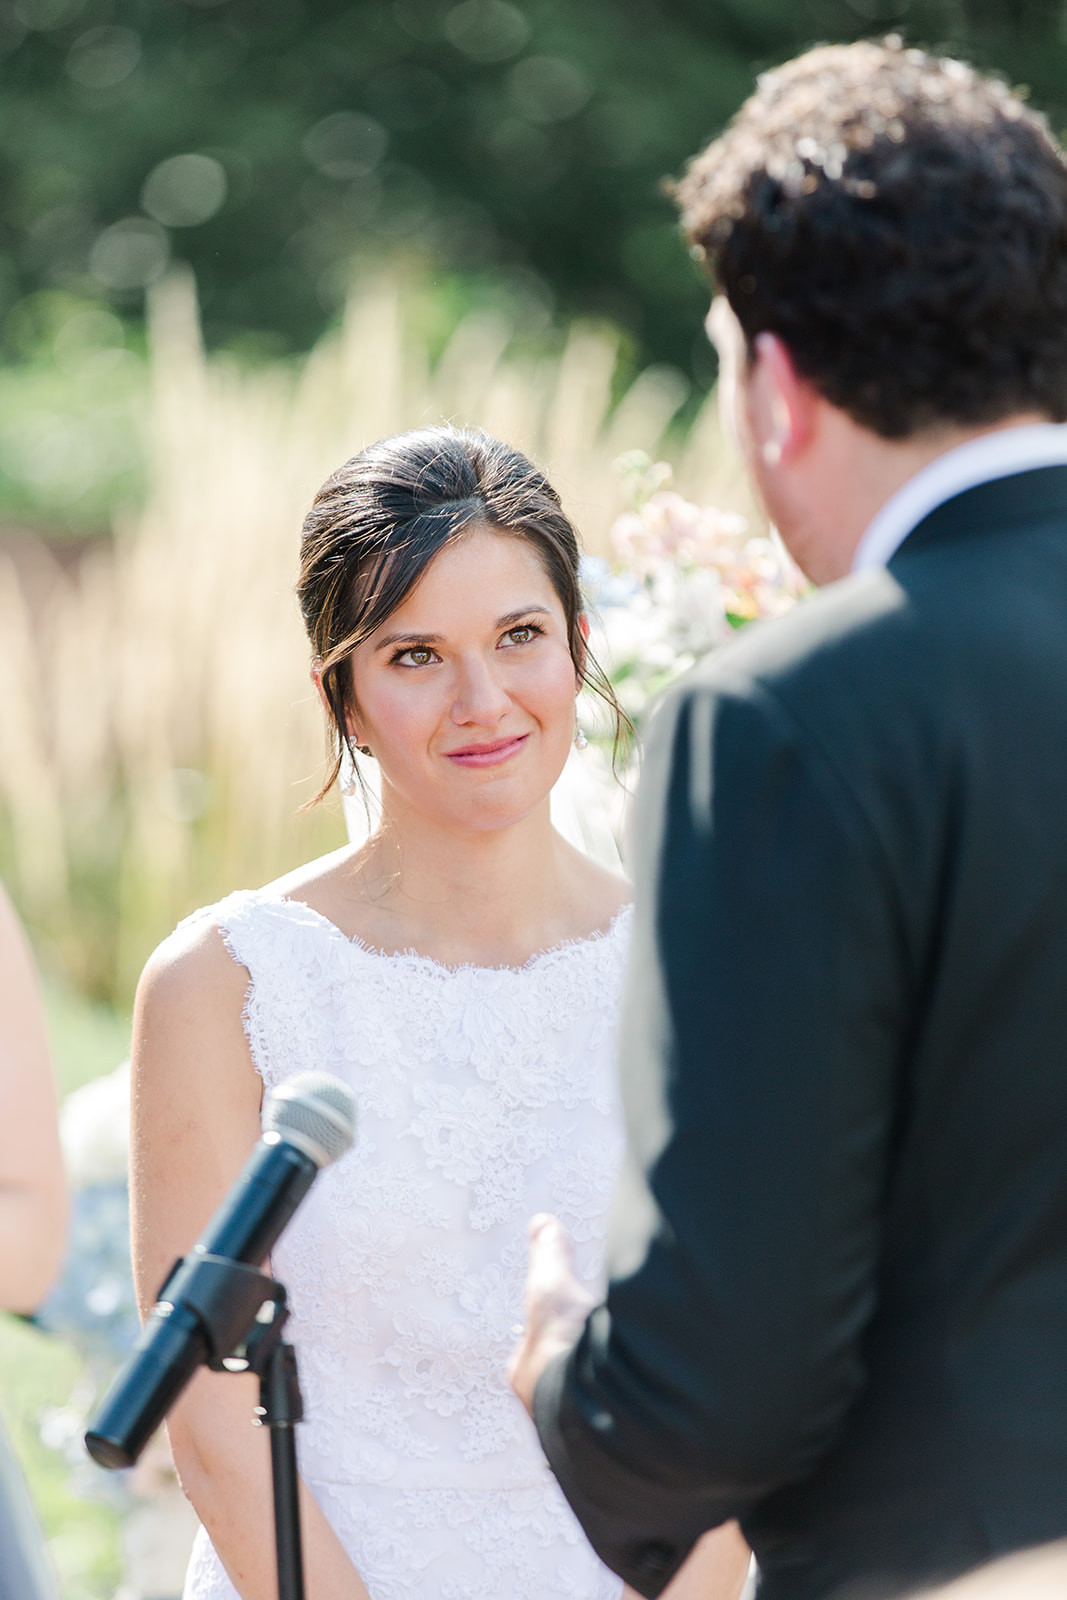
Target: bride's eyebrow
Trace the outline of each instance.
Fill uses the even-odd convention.
[[[523,619],[535,614],[551,617],[552,613],[547,607],[539,604],[532,605],[512,611],[497,619],[496,627],[501,628],[506,628],[514,625]]]
[[[374,647],[375,653],[400,643],[434,645],[443,642],[443,636],[436,634],[410,631],[393,633],[383,637]]]

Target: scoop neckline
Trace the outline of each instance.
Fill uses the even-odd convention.
[[[277,905],[290,906],[308,915],[345,944],[374,960],[383,962],[400,960],[415,962],[449,975],[468,973],[524,974],[566,951],[591,947],[611,940],[619,927],[633,910],[633,901],[624,902],[612,916],[607,926],[586,935],[562,941],[534,953],[521,965],[491,965],[476,963],[449,964],[410,948],[396,951],[387,951],[366,942],[357,935],[347,935],[334,921],[305,902],[284,895],[272,896],[254,890],[257,896]]]

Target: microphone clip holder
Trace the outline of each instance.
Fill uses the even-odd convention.
[[[285,1291],[275,1280],[251,1266],[226,1257],[195,1251],[177,1261],[159,1292],[154,1311],[158,1314],[181,1304],[197,1317],[208,1346],[206,1364],[214,1371],[242,1371],[251,1366],[245,1350],[260,1328],[272,1328],[276,1339],[288,1314]]]

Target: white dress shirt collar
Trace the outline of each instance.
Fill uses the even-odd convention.
[[[857,548],[851,567],[854,572],[886,565],[915,527],[934,509],[965,490],[999,478],[1042,467],[1067,464],[1067,424],[1024,424],[985,434],[952,449],[933,460],[912,477],[881,507],[866,529]]]

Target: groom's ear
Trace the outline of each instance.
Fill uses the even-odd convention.
[[[744,332],[725,295],[717,294],[713,299],[705,320],[705,330],[709,341],[717,352],[719,365],[717,387],[720,421],[727,436],[743,455],[745,451],[744,422],[739,409],[742,384],[748,361]]]
[[[814,430],[819,397],[811,383],[798,371],[786,344],[775,333],[763,332],[756,336],[751,360],[744,380],[746,409],[752,443],[764,466],[770,468],[791,463],[810,443]]]

